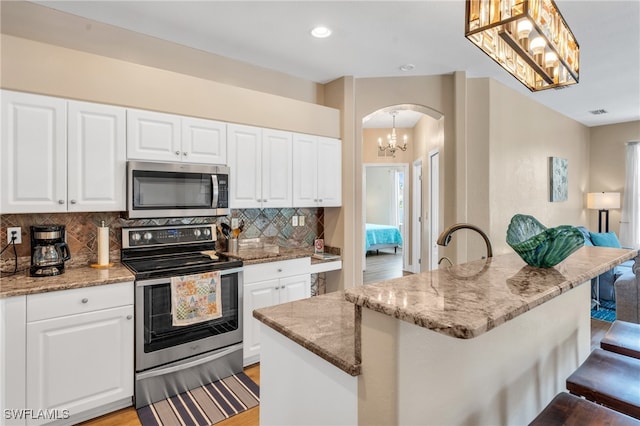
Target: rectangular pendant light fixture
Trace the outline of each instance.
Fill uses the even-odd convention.
[[[576,84],[579,80],[579,45],[553,0],[467,0],[465,16],[465,37],[478,47],[532,91],[536,91]]]

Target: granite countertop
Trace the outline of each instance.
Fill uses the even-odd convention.
[[[291,248],[279,247],[279,252],[275,253],[270,251],[255,249],[240,250],[237,252],[227,252],[221,253],[232,258],[236,258],[242,260],[245,266],[270,262],[288,260],[307,257],[311,257],[311,264],[323,263],[336,260],[325,260],[313,258],[314,251],[314,247],[298,248]]]
[[[345,292],[347,300],[358,305],[432,330],[453,337],[466,339],[476,337],[595,277],[619,264],[636,256],[638,251],[601,247],[583,247],[555,267],[543,269],[529,266],[515,253],[472,262],[350,289]]]
[[[93,268],[89,266],[84,266],[65,268],[65,272],[61,275],[49,277],[30,277],[28,270],[20,272],[14,275],[3,275],[0,279],[0,298],[62,290],[108,284],[130,281],[134,281],[134,276],[125,266],[120,263],[115,263],[112,267],[103,269]]]
[[[356,354],[355,321],[355,305],[346,301],[344,297],[344,292],[336,292],[297,301],[255,310],[252,315],[263,323],[354,377],[361,373],[359,358]]]

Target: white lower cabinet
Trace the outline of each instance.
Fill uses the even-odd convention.
[[[243,318],[243,357],[245,366],[258,362],[260,358],[260,322],[253,318],[253,310],[310,297],[311,293],[310,268],[310,258],[305,258],[251,265],[244,267]]]
[[[25,419],[27,425],[36,425],[49,423],[55,420],[57,424],[73,424],[132,404],[134,373],[133,369],[134,339],[133,282],[122,283],[29,295],[26,304],[26,408],[29,412]]]

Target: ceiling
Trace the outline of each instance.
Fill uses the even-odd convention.
[[[556,111],[588,126],[596,126],[640,119],[640,0],[612,1],[556,0],[557,5],[578,41],[581,51],[580,83],[565,89],[532,93],[464,37],[464,1],[281,1],[77,1],[38,1],[34,3],[76,15],[320,83],[328,82],[342,76],[353,76],[357,78],[448,74],[457,71],[465,71],[468,78],[490,77]],[[310,28],[320,24],[330,27],[334,33],[328,39],[315,39],[309,35]],[[401,71],[400,66],[413,63],[413,71]],[[588,111],[605,109],[607,114],[593,115]],[[369,127],[383,125],[370,119]],[[403,127],[402,117],[397,117],[398,127]]]

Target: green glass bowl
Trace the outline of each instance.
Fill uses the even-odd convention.
[[[546,268],[555,266],[584,245],[584,236],[575,226],[563,225],[553,228],[546,228],[532,216],[518,214],[512,217],[507,232],[507,242],[527,264],[535,267]]]

